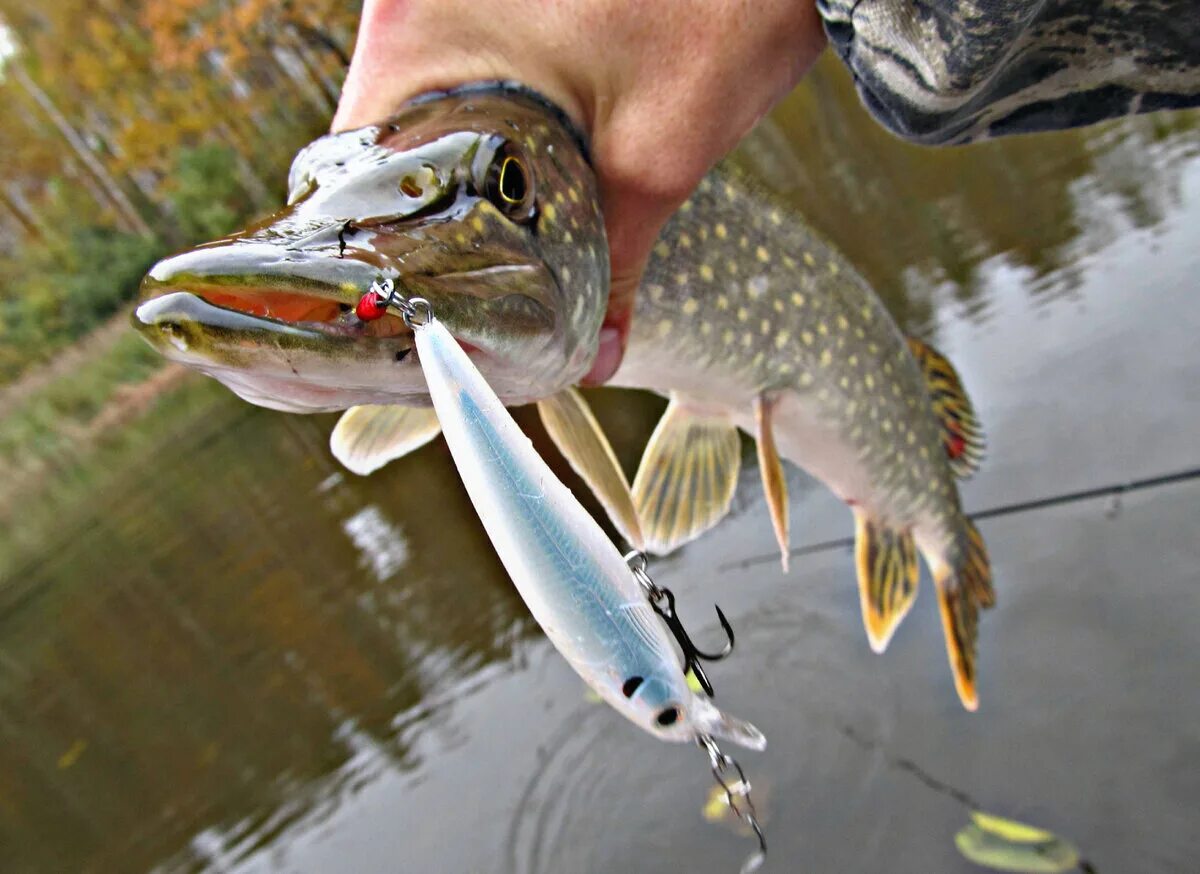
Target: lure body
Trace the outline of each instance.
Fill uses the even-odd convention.
[[[435,409],[465,487],[504,566],[532,614],[557,649],[586,683],[624,716],[660,739],[683,742],[708,734],[760,750],[766,743],[758,729],[725,715],[688,687],[680,658],[666,629],[647,602],[647,597],[614,544],[542,460],[455,339],[438,321],[432,321],[415,329],[417,351]]]

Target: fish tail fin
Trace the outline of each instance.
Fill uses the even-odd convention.
[[[972,403],[957,372],[949,360],[935,349],[921,340],[908,337],[909,347],[925,378],[931,404],[940,427],[942,443],[951,467],[957,477],[964,479],[976,473],[984,457],[985,443],[983,432]]]
[[[979,609],[991,607],[995,602],[988,553],[982,537],[972,521],[963,516],[960,531],[945,555],[927,555],[936,587],[949,660],[954,676],[956,689],[963,705],[968,711],[975,711],[979,705],[976,687],[976,650]]]
[[[855,554],[863,622],[872,650],[878,654],[884,651],[899,624],[911,608],[916,596],[919,576],[916,547],[911,531],[875,519],[862,507],[854,507],[856,525]]]
[[[692,705],[694,726],[703,733],[718,739],[725,740],[751,750],[760,751],[766,748],[767,740],[760,730],[750,723],[724,713],[704,697],[694,696]]]

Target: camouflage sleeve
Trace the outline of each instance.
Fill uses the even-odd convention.
[[[1194,0],[817,0],[830,42],[851,70],[861,97],[873,114],[896,134],[918,143],[962,143],[1005,134],[1065,128],[1131,114],[1200,105],[1200,5]]]

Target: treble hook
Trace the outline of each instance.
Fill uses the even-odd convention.
[[[690,669],[708,697],[714,697],[713,687],[699,661],[718,661],[730,655],[734,649],[735,639],[733,628],[718,605],[714,605],[720,623],[727,636],[727,641],[722,650],[716,653],[707,653],[698,648],[684,628],[675,608],[675,597],[671,591],[654,583],[646,572],[646,558],[644,553],[636,551],[624,556],[635,576],[646,592],[652,608],[665,622],[681,648],[685,665],[685,673]]]
[[[651,606],[664,620],[679,644],[682,651],[686,670],[691,670],[709,698],[714,696],[713,687],[699,661],[718,661],[730,655],[734,649],[735,637],[732,627],[718,605],[714,605],[720,623],[727,636],[727,641],[721,651],[714,653],[708,653],[701,650],[694,643],[685,629],[675,609],[675,597],[669,589],[658,587],[659,596],[651,599]]]

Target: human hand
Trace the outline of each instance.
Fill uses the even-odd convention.
[[[332,129],[343,130],[379,122],[416,94],[482,80],[514,80],[535,89],[559,105],[590,138],[610,248],[613,283],[599,350],[587,382],[606,382],[620,364],[640,277],[660,228],[706,174],[803,75],[824,46],[824,35],[813,0],[655,0],[635,3],[618,0],[365,0],[355,52]]]

